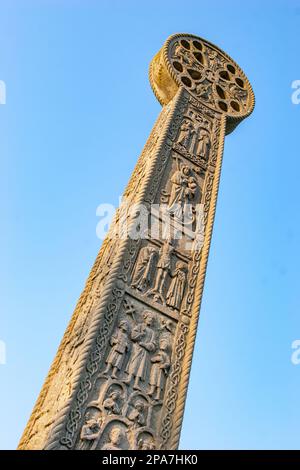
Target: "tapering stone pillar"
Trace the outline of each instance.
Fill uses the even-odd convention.
[[[207,41],[188,34],[176,34],[169,38],[150,64],[150,83],[163,108],[135,168],[109,233],[103,244],[63,339],[19,445],[19,449],[145,449],[174,449],[178,446],[210,244],[216,205],[223,151],[224,137],[253,111],[254,95],[248,80],[238,65],[224,52]]]

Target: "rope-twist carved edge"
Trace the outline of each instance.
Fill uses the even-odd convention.
[[[171,435],[172,424],[179,390],[178,389],[183,364],[182,361],[185,353],[186,341],[186,337],[189,331],[190,316],[195,314],[191,310],[194,304],[195,293],[202,254],[202,249],[194,251],[193,262],[191,270],[192,275],[189,281],[190,289],[186,306],[182,313],[178,327],[178,331],[176,335],[176,345],[173,353],[172,366],[166,393],[165,406],[165,411],[162,417],[160,434],[162,439],[161,447],[166,449]],[[211,201],[213,190],[213,185],[215,178],[215,170],[212,169],[215,165],[219,152],[220,144],[222,138],[221,125],[221,115],[218,113],[214,113],[215,127],[213,144],[212,149],[211,163],[215,162],[213,166],[206,174],[204,195],[204,217],[205,229],[208,225],[208,218],[211,205]],[[209,110],[203,110],[204,113]]]
[[[92,355],[91,350],[95,342],[95,338],[105,317],[105,311],[114,285],[116,281],[121,264],[128,245],[128,238],[120,244],[119,253],[113,264],[108,278],[101,296],[101,301],[92,321],[81,353],[81,357],[74,373],[72,394],[63,407],[54,423],[44,448],[46,450],[61,448],[61,445],[66,445],[67,449],[73,447],[75,434],[78,428],[82,415],[81,408],[87,399],[92,386],[92,378],[98,369],[98,366],[87,370],[88,379],[81,381],[84,369],[90,355]],[[167,119],[160,137],[157,143],[157,147],[144,180],[140,195],[136,203],[137,205],[142,203],[147,189],[150,183],[156,167],[159,161],[160,152],[167,137],[168,130],[177,106],[176,106],[181,97],[183,91],[182,88],[174,98],[172,109]],[[102,355],[96,348],[96,352],[98,365],[101,360]],[[129,234],[135,222],[133,220],[128,227]],[[62,436],[65,429],[70,438]],[[77,401],[75,408],[71,410],[71,406]],[[90,360],[88,364],[93,364],[94,360]]]
[[[109,233],[103,243],[96,258],[84,287],[63,337],[60,344],[55,357],[51,365],[47,376],[42,387],[41,391],[35,404],[30,417],[22,435],[19,444],[18,449],[22,450],[27,448],[28,440],[36,418],[42,411],[42,407],[55,374],[65,348],[65,345],[68,340],[74,326],[80,313],[86,302],[93,287],[93,283],[107,245],[111,233]],[[134,175],[136,168],[140,165],[140,160],[144,158],[144,153],[147,149],[148,143],[151,137],[151,134],[146,143],[134,170],[133,175]],[[119,214],[119,208],[112,222],[111,228],[114,228],[117,219]],[[132,178],[131,177],[124,191],[128,191],[127,190]],[[159,116],[154,126],[156,126],[160,118]]]
[[[95,275],[97,271],[106,247],[105,242],[101,247],[87,279],[86,283],[77,303],[69,323],[59,346],[55,357],[51,365],[47,376],[45,380],[28,422],[19,442],[18,449],[21,450],[26,449],[29,436],[35,421],[36,416],[40,413],[45,399],[53,378],[55,374],[65,347],[67,341],[80,312],[85,303],[92,288]]]
[[[195,291],[195,298],[189,330],[186,339],[186,348],[182,365],[182,373],[178,387],[178,396],[175,409],[175,413],[172,424],[172,429],[170,438],[168,442],[168,449],[176,449],[179,444],[180,435],[189,380],[190,372],[196,337],[205,278],[208,259],[213,229],[213,225],[215,216],[218,192],[221,173],[226,123],[226,117],[222,115],[221,122],[220,142],[214,180],[205,236],[204,244],[202,248],[200,266],[198,278]]]

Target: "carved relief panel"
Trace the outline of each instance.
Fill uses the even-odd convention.
[[[136,448],[147,445],[152,446],[158,432],[160,415],[165,387],[171,364],[171,354],[176,322],[172,319],[150,308],[130,295],[125,295],[113,332],[110,339],[105,358],[94,385],[92,396],[86,409],[77,445],[79,449],[87,448],[94,449]]]
[[[20,448],[111,450],[130,449],[175,449],[178,444],[210,243],[219,181],[225,133],[231,132],[238,123],[252,112],[254,97],[250,84],[240,68],[227,54],[203,39],[190,35],[179,34],[170,37],[150,64],[150,81],[156,96],[164,107],[139,160],[124,194],[124,199],[98,257],[64,338],[45,385],[20,443]],[[140,237],[131,237],[132,229],[137,222],[137,214],[126,210],[128,206],[140,205],[146,206],[149,225]],[[125,220],[129,227],[124,237],[119,236]]]

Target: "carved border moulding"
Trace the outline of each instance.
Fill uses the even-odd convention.
[[[174,449],[178,446],[211,238],[219,184],[225,134],[231,132],[254,109],[254,96],[250,83],[241,69],[225,52],[202,38],[187,34],[177,34],[170,37],[150,63],[150,83],[163,108],[137,163],[125,192],[123,200],[101,249],[60,346],[58,352],[19,444],[19,449],[79,449],[83,450],[154,449]],[[128,202],[130,207],[144,205],[151,212],[150,227],[139,237],[131,238],[138,214],[128,210]],[[181,237],[177,237],[182,216],[186,222]],[[166,237],[165,215],[169,215],[169,232]],[[197,211],[198,205],[203,208],[201,217]],[[156,223],[157,233],[152,230]]]

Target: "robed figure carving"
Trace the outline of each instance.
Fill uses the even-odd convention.
[[[179,310],[180,308],[184,293],[185,283],[186,285],[187,269],[185,263],[181,262],[177,262],[175,271],[171,274],[172,280],[169,287],[166,298],[166,304],[170,307],[174,309]]]
[[[194,134],[195,134],[195,129],[192,122],[188,119],[185,119],[182,124],[179,135],[178,142],[181,145],[187,150],[190,148]]]
[[[139,323],[133,328],[131,336],[133,343],[131,354],[126,370],[128,377],[127,383],[130,383],[133,377],[134,379],[134,383],[133,388],[139,390],[140,388],[140,381],[147,381],[150,369],[150,353],[156,349],[155,334],[151,326],[153,323],[153,314],[149,311],[145,311],[143,316],[144,318],[144,323]]]
[[[140,252],[135,273],[133,278],[132,287],[142,291],[150,286],[151,278],[151,274],[157,259],[157,251],[154,247],[150,246],[146,246],[140,250]]]
[[[143,426],[144,426],[146,421],[145,414],[145,405],[143,401],[141,400],[137,400],[137,401],[133,407],[129,412],[128,415],[128,419],[130,420],[134,423],[134,427]]]
[[[154,285],[153,289],[149,290],[148,296],[153,296],[155,300],[164,303],[164,289],[168,274],[170,272],[172,260],[172,253],[174,252],[174,248],[170,242],[166,241],[159,251],[159,260],[156,267],[156,271],[157,271]]]
[[[159,350],[151,359],[152,365],[150,377],[149,381],[150,387],[149,394],[159,401],[162,392],[164,388],[170,365],[169,344],[168,340],[162,337],[159,343]]]
[[[195,151],[196,155],[198,155],[202,157],[207,161],[208,160],[211,142],[210,141],[210,136],[207,130],[201,128],[200,127],[198,136],[196,140]]]
[[[118,328],[115,334],[111,338],[110,343],[112,348],[106,360],[107,365],[106,369],[104,373],[108,375],[112,368],[112,378],[117,378],[117,374],[123,367],[125,359],[126,353],[130,347],[130,343],[128,335],[129,329],[129,323],[125,320],[121,320]]]
[[[179,165],[177,170],[176,170],[171,178],[172,185],[171,190],[168,207],[168,212],[176,219],[185,225],[190,225],[193,221],[193,209],[192,202],[195,197],[197,188],[198,187],[196,178],[194,177],[190,168],[186,165]]]
[[[80,443],[79,448],[82,450],[90,450],[95,440],[99,437],[100,433],[100,424],[99,419],[97,419],[93,417],[91,417],[89,412],[86,413],[84,426],[83,424],[80,435]]]

